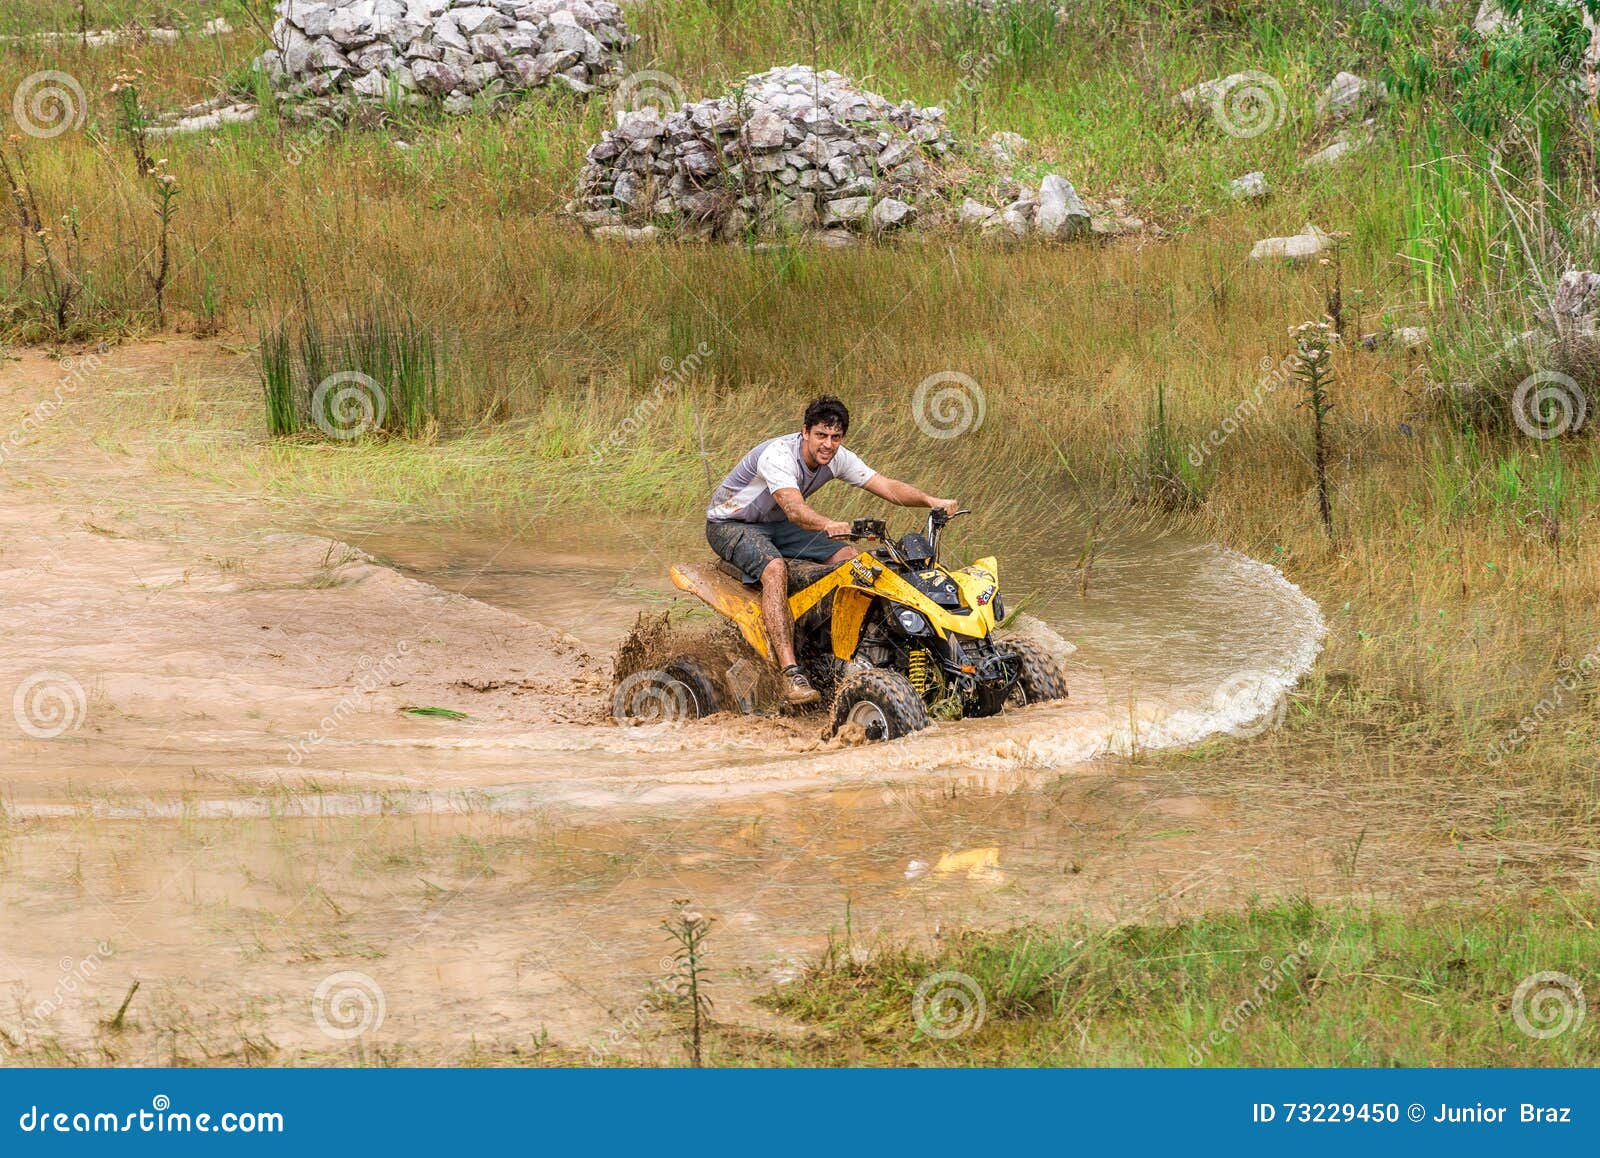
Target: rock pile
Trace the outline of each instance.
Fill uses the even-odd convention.
[[[601,0],[278,0],[271,48],[258,62],[283,93],[325,103],[384,99],[392,93],[412,104],[438,99],[449,112],[466,112],[475,95],[555,85],[583,94],[613,82],[624,71],[620,55],[633,43],[618,5]]]
[[[617,127],[589,150],[570,209],[595,235],[647,241],[663,228],[690,238],[736,240],[752,229],[761,233],[820,231],[823,242],[847,243],[856,232],[881,233],[911,225],[954,224],[958,215],[951,199],[953,161],[986,156],[991,163],[1001,155],[958,144],[947,125],[943,109],[890,100],[858,87],[840,73],[791,64],[749,77],[729,95],[691,103],[664,114],[652,106],[618,113]],[[992,217],[1014,233],[1066,238],[1088,229],[1089,213],[1066,178],[1048,174],[1035,193],[1016,190],[1014,203],[996,209],[968,201],[960,221],[978,225]],[[1006,151],[1026,144],[1020,137],[999,142]]]

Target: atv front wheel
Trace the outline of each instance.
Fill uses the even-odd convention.
[[[1019,667],[1018,686],[1027,705],[1068,698],[1067,676],[1063,664],[1037,644],[1029,640],[1013,639],[999,644],[996,650],[1015,659]]]
[[[860,727],[868,741],[896,739],[927,727],[929,722],[925,703],[907,677],[894,671],[873,668],[857,672],[843,680],[833,701],[831,734],[836,735],[849,723]]]

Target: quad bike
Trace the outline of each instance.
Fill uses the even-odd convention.
[[[895,739],[928,726],[931,713],[944,718],[997,715],[1008,703],[1024,705],[1067,697],[1066,675],[1058,660],[1029,640],[997,638],[995,630],[1005,614],[998,588],[996,559],[987,557],[956,571],[938,563],[939,534],[950,520],[969,511],[946,512],[930,510],[926,531],[889,540],[882,519],[857,519],[846,539],[874,546],[837,565],[789,561],[789,603],[794,618],[796,660],[831,706],[833,732],[854,724],[868,740]],[[671,579],[679,589],[694,594],[733,623],[751,648],[770,663],[773,659],[760,610],[760,587],[746,583],[729,564],[672,566]],[[690,716],[708,715],[731,705],[730,690],[698,658],[685,655],[668,660],[660,672]]]

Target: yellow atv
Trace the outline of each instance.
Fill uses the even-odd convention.
[[[957,571],[938,563],[939,533],[953,516],[933,509],[925,531],[890,540],[882,519],[856,519],[849,540],[877,545],[838,565],[789,562],[789,600],[795,623],[796,658],[813,684],[831,700],[832,731],[855,724],[869,740],[893,739],[924,728],[933,713],[946,718],[996,715],[1008,703],[1022,705],[1064,698],[1068,694],[1065,673],[1058,661],[1031,641],[996,638],[995,629],[1004,616],[995,559],[989,556]],[[735,624],[749,646],[770,663],[773,659],[761,616],[759,586],[745,584],[730,564],[673,566],[670,573],[677,588],[695,595]],[[693,715],[708,715],[730,702],[719,683],[695,658],[683,656],[664,664],[678,701]]]

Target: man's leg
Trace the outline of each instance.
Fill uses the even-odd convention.
[[[777,558],[767,563],[760,574],[762,592],[761,606],[767,637],[779,666],[788,667],[796,663],[793,640],[793,619],[789,608],[787,588],[787,565],[785,559]]]

